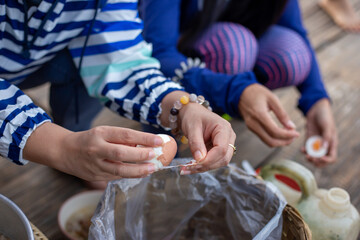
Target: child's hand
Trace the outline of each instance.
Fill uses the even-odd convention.
[[[306,154],[305,148],[301,149],[306,155],[306,158],[317,166],[319,167],[324,166],[337,160],[337,151],[338,139],[336,129],[332,112],[330,104],[328,99],[322,99],[312,106],[312,107],[308,112],[306,118],[307,118],[306,131],[306,138],[309,138],[310,136],[317,135],[322,136],[323,140],[323,146],[328,147],[328,152],[324,157],[318,158],[314,158]]]
[[[258,84],[254,84],[247,87],[242,94],[239,104],[239,110],[248,128],[256,134],[266,144],[271,147],[276,147],[290,144],[300,134],[295,130],[295,126],[285,111],[276,95],[266,88]],[[271,110],[285,128],[282,128],[278,126],[270,114]]]

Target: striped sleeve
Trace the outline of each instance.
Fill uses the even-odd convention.
[[[149,123],[155,125],[160,125],[159,117],[161,112],[161,101],[165,95],[172,91],[179,90],[183,90],[181,86],[164,77],[160,70],[160,65],[158,61],[151,57],[151,46],[143,40],[142,35],[143,24],[138,15],[136,0],[127,0],[115,1],[107,1],[107,3],[98,13],[85,50],[81,70],[81,75],[90,95],[99,98],[107,107],[125,117],[145,123]],[[83,35],[75,39],[70,43],[69,47],[75,63],[78,65],[85,39],[88,29],[85,28]]]
[[[35,129],[43,123],[51,120],[49,116],[40,108],[33,103],[31,99],[15,86],[0,78],[0,155],[11,160],[15,163],[21,165],[26,164],[27,160],[23,159],[23,149],[28,138]]]

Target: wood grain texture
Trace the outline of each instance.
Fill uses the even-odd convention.
[[[300,151],[304,138],[305,121],[302,115],[296,108],[298,93],[292,88],[275,91],[279,97],[301,133],[301,137],[288,147],[273,149],[266,146],[252,133],[246,127],[243,122],[236,120],[231,121],[237,136],[236,144],[238,152],[232,161],[238,164],[244,159],[249,160],[253,166],[263,165],[265,161],[270,161],[283,158],[292,159],[299,162],[307,167],[314,173],[320,187],[329,188],[335,186],[342,187],[348,191],[356,208],[360,211],[360,183],[359,179],[360,167],[360,99],[359,95],[360,85],[360,35],[348,34],[339,29],[331,20],[316,4],[315,0],[299,0],[303,10],[304,22],[308,29],[310,38],[317,52],[320,65],[327,87],[332,98],[334,112],[339,135],[339,162],[320,170],[315,169],[311,164],[307,163]],[[57,213],[62,203],[71,196],[87,189],[79,179],[41,165],[30,163],[25,166],[17,166],[4,159],[0,159],[0,193],[13,200],[24,212],[33,224],[37,227],[50,239],[65,239],[57,224]],[[141,129],[140,124],[120,117],[105,109],[95,121],[94,125],[111,125]],[[48,84],[38,88],[26,91],[40,106],[49,112],[48,99]],[[351,0],[356,9],[360,9],[360,1]],[[179,156],[189,156],[189,152],[185,147]]]

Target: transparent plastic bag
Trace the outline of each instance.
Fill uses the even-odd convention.
[[[233,164],[214,171],[198,174],[180,176],[177,169],[162,170],[146,178],[140,179],[122,179],[109,183],[92,219],[89,235],[89,239],[109,240],[114,239],[157,239],[253,239],[257,240],[270,239],[281,239],[282,227],[282,212],[286,203],[276,192],[277,190],[272,185],[247,174]],[[190,159],[175,159],[171,164],[180,164],[191,161]]]

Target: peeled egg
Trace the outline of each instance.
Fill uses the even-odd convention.
[[[158,147],[153,148],[153,149],[155,153],[155,157],[152,159],[148,161],[146,161],[154,164],[157,170],[160,169],[165,166],[168,166],[174,158],[176,154],[177,150],[177,144],[175,140],[171,136],[164,134],[156,134],[161,137],[163,141],[163,145]]]
[[[322,138],[319,136],[311,136],[306,142],[305,146],[307,154],[311,156],[312,157],[319,158],[325,156],[327,152],[327,148],[324,147]]]

